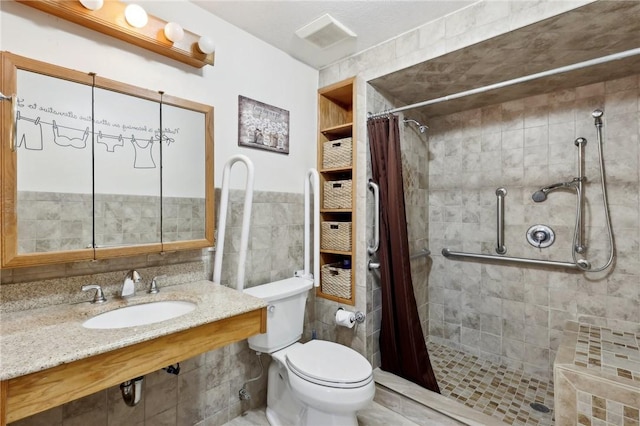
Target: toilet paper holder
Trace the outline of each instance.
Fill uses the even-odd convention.
[[[347,314],[349,319],[349,323],[353,324],[355,323],[360,324],[364,322],[366,318],[366,316],[363,312],[359,311],[354,312],[348,311],[341,307],[337,309],[335,315],[337,319],[338,317],[338,313]],[[343,325],[345,324],[341,324],[339,325]]]

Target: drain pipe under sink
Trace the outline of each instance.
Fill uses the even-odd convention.
[[[120,384],[120,388],[123,399],[127,406],[136,406],[140,402],[142,394],[142,385],[144,377],[140,376],[131,380],[126,381]]]

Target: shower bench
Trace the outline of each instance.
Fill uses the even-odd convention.
[[[555,421],[557,425],[594,424],[638,424],[640,405],[640,335],[585,323],[569,321],[565,326],[561,343],[554,362],[554,389]]]

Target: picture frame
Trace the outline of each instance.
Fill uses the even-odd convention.
[[[239,95],[238,100],[238,146],[265,150],[277,153],[289,155],[289,111],[252,99]]]

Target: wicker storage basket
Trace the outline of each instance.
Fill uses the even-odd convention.
[[[351,236],[352,232],[351,227],[351,222],[322,222],[321,227],[321,248],[326,250],[347,251],[351,251]]]
[[[345,269],[340,267],[342,263],[336,263],[334,264],[326,264],[321,267],[321,290],[323,293],[347,299],[351,299],[351,269]]]
[[[347,180],[329,181],[324,183],[324,192],[323,207],[326,209],[347,209],[352,207],[352,179]]]
[[[323,168],[328,169],[334,168],[349,167],[352,163],[352,137],[325,142],[323,145]]]

